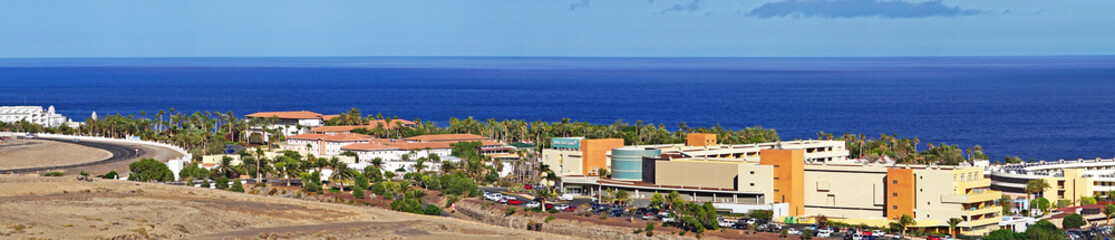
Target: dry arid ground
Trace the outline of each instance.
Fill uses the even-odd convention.
[[[570,239],[565,236],[511,229],[451,218],[417,215],[363,206],[327,203],[170,185],[109,180],[90,182],[77,181],[72,175],[61,177],[46,177],[30,175],[0,175],[0,239],[206,239],[490,239]]]
[[[100,149],[73,144],[52,141],[40,140],[14,140],[0,146],[0,170],[7,169],[27,168],[53,166],[66,165],[97,161],[106,159],[112,156],[109,152]]]

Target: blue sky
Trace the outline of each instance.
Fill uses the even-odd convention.
[[[966,1],[836,0],[530,0],[324,1],[87,1],[14,0],[0,2],[0,58],[79,57],[313,56],[530,56],[691,57],[842,56],[1001,56],[1026,55],[1115,55],[1115,1],[1073,0],[1068,1],[1000,0]]]

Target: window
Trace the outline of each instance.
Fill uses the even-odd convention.
[[[755,186],[755,183],[750,183],[749,185],[753,187]]]
[[[892,205],[892,209],[896,209],[895,210],[897,209],[897,205]]]
[[[892,180],[892,184],[898,184],[898,181],[896,180]]]
[[[894,197],[897,197],[899,195],[896,193],[892,193],[893,198]]]
[[[754,171],[750,171],[750,174],[754,175],[756,173]]]

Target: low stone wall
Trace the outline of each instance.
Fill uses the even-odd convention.
[[[541,231],[544,232],[590,239],[696,239],[691,237],[682,236],[656,231],[654,237],[648,237],[643,234],[633,234],[634,228],[628,228],[596,224],[584,223],[562,219],[555,219],[548,223],[543,223],[547,215],[542,213],[531,213],[532,216],[526,216],[521,213],[517,213],[507,217],[500,208],[492,207],[485,209],[482,205],[469,201],[462,201],[457,203],[457,212],[462,214],[473,220],[493,225],[519,229],[527,229],[530,222],[542,223]]]

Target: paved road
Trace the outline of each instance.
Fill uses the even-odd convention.
[[[100,165],[127,160],[131,160],[143,155],[145,152],[141,147],[137,153],[136,148],[130,146],[110,143],[86,141],[76,142],[69,140],[38,138],[38,140],[54,141],[58,142],[74,144],[101,149],[109,152],[113,155],[106,159],[90,162],[57,166],[0,170],[0,174],[17,173],[24,173],[45,171],[52,170],[62,170]]]

